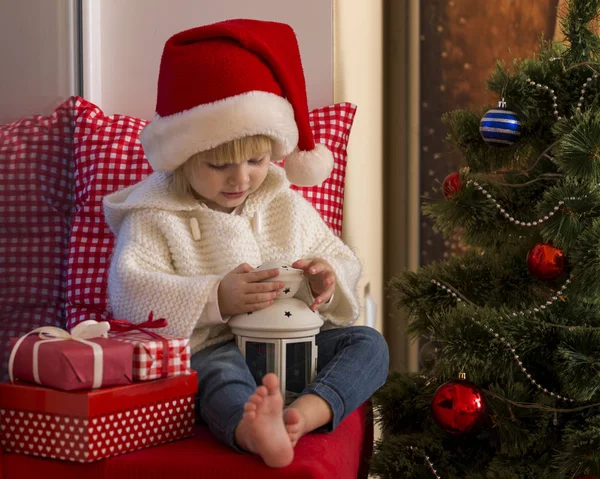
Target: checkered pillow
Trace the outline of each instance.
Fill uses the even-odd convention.
[[[74,214],[68,258],[67,281],[67,327],[71,327],[85,319],[103,320],[109,319],[106,310],[107,303],[106,288],[109,263],[114,244],[114,238],[104,219],[102,200],[105,195],[138,182],[152,172],[145,158],[139,139],[139,133],[147,122],[133,117],[119,115],[105,116],[99,107],[77,96],[75,103],[75,122],[73,148],[75,161]]]
[[[70,98],[47,117],[38,115],[25,118],[7,125],[0,125],[0,380],[7,380],[7,363],[9,352],[10,338],[19,337],[37,327],[46,325],[63,326],[65,318],[65,304],[67,254],[73,210],[73,171],[72,148],[73,102]]]
[[[308,187],[298,187],[292,184],[292,189],[298,190],[312,204],[336,235],[341,236],[342,228],[344,192],[347,152],[347,145],[351,128],[356,110],[356,106],[350,103],[341,103],[313,110],[310,113],[309,119],[315,142],[325,144],[334,155],[334,167],[331,176],[318,186]]]
[[[67,289],[67,324],[69,328],[86,319],[104,320],[110,318],[106,308],[107,304],[106,288],[109,263],[115,239],[105,222],[102,209],[102,200],[105,195],[139,181],[151,172],[138,138],[140,130],[146,125],[146,121],[122,115],[107,116],[96,106],[78,97],[75,103],[76,118],[74,135],[75,177],[75,211],[68,258]],[[310,119],[316,141],[326,144],[333,153],[335,161],[333,173],[323,184],[315,187],[295,187],[312,203],[335,233],[341,235],[345,170],[346,166],[346,147],[356,107],[347,102],[311,111]]]

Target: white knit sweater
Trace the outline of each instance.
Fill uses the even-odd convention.
[[[336,275],[337,285],[333,301],[321,315],[329,325],[349,325],[358,318],[359,308],[356,291],[361,269],[359,261],[350,249],[329,229],[313,206],[298,193],[290,189],[283,169],[271,164],[265,181],[258,190],[247,198],[239,215],[212,210],[192,198],[181,201],[168,191],[168,174],[156,172],[137,184],[104,197],[104,209],[107,222],[117,238],[109,272],[108,290],[110,307],[115,317],[138,323],[146,320],[150,311],[157,317],[167,318],[166,334],[190,339],[192,354],[211,344],[232,339],[232,334],[227,324],[204,325],[200,320],[203,310],[223,276],[243,262],[255,267],[267,261],[276,260],[291,263],[299,259],[321,257],[330,263]],[[309,302],[309,288],[302,288],[296,296]]]

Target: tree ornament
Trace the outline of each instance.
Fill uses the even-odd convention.
[[[472,431],[482,424],[487,417],[487,412],[488,408],[486,398],[479,388],[472,383],[466,380],[465,373],[460,372],[458,380],[450,381],[440,386],[435,393],[432,403],[432,411],[435,419],[438,423],[446,432],[457,435],[465,434]]]
[[[553,280],[558,278],[564,273],[566,266],[566,256],[562,250],[554,247],[548,243],[538,243],[528,252],[527,259],[527,264],[530,274],[542,280]]]
[[[509,146],[515,143],[519,138],[521,134],[521,123],[515,112],[506,109],[506,103],[503,99],[498,102],[498,107],[487,111],[480,121],[479,131],[486,143],[496,146],[503,147]]]
[[[454,197],[455,194],[463,188],[463,185],[461,181],[459,172],[454,172],[450,174],[443,180],[442,187],[443,194],[446,200],[449,200]]]
[[[423,369],[429,369],[434,366],[437,361],[438,357],[438,353],[440,348],[440,344],[434,339],[429,338],[431,339],[422,346],[419,351],[418,357],[420,365]]]

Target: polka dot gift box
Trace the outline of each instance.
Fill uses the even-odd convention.
[[[0,446],[4,452],[11,452],[75,462],[86,463],[184,438],[193,435],[195,418],[194,397],[197,390],[197,373],[124,386],[87,391],[66,392],[33,385],[0,383]]]

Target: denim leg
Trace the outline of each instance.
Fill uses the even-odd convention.
[[[342,328],[322,331],[316,337],[316,343],[318,347],[317,376],[312,384],[302,391],[301,395],[308,394],[314,394],[319,396],[331,406],[333,413],[333,420],[320,431],[333,431],[343,419],[371,397],[374,392],[386,382],[389,368],[389,352],[387,344],[382,335],[375,329],[364,326],[351,326]]]
[[[211,431],[219,440],[237,450],[243,452],[235,443],[235,430],[243,415],[243,408],[251,394],[255,392],[257,385],[234,341],[224,343],[206,348],[193,355],[191,359],[191,366],[198,374],[198,392],[196,398],[196,414],[207,424]]]

